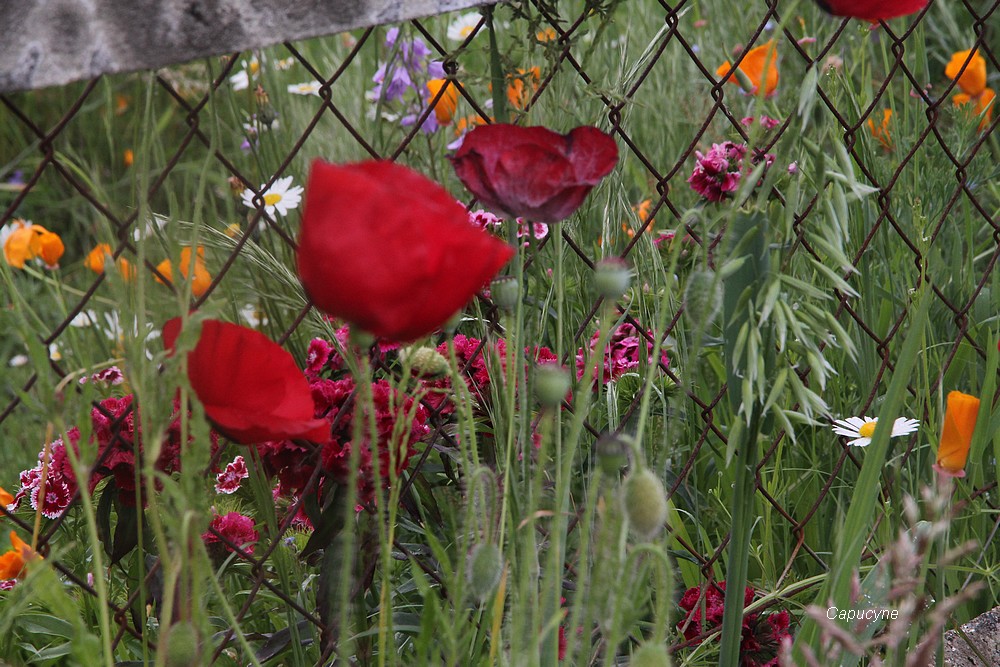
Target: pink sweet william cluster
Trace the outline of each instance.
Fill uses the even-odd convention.
[[[136,500],[136,457],[144,451],[141,431],[137,426],[137,408],[133,404],[133,395],[103,399],[91,412],[92,432],[98,446],[97,456],[87,481],[87,491],[92,493],[102,479],[112,478],[120,501],[128,505],[134,505]],[[26,498],[33,509],[38,510],[47,518],[57,518],[67,509],[79,486],[62,438],[58,438],[40,451],[38,466],[20,473],[20,486],[13,503],[15,508]],[[179,405],[175,402],[173,419],[166,432],[155,467],[158,471],[169,474],[180,470],[181,436]],[[68,431],[69,443],[78,454],[80,431],[75,427]],[[39,498],[42,488],[42,467],[46,467],[44,498]],[[218,448],[218,437],[213,433],[211,437],[212,453]]]
[[[337,483],[346,483],[350,475],[351,450],[356,444],[353,440],[353,422],[357,405],[356,396],[357,386],[352,378],[328,379],[314,376],[310,384],[316,417],[330,423],[331,438],[317,447],[297,439],[266,441],[256,446],[270,473],[276,475],[279,481],[279,494],[285,496],[301,494],[318,464],[324,476]],[[395,461],[395,474],[400,475],[405,470],[415,450],[415,444],[429,433],[427,408],[422,405],[414,405],[413,399],[396,391],[384,379],[371,383],[378,441],[374,445],[379,457],[379,467],[383,483],[387,488],[390,478],[390,467]],[[359,444],[358,500],[362,503],[372,502],[375,496],[373,455],[373,444],[366,439]],[[397,421],[409,417],[410,423],[397,434]]]
[[[630,323],[622,323],[613,329],[603,355],[603,370],[598,375],[595,361],[595,379],[599,375],[601,384],[616,380],[626,373],[637,370],[640,364],[641,349],[646,349],[647,363],[653,363],[651,356],[654,345],[651,340],[653,332],[647,331],[648,338],[644,336]],[[577,379],[582,378],[586,365],[586,352],[581,348],[576,356]],[[599,331],[590,338],[589,348],[592,353],[599,341]],[[669,363],[669,359],[665,351],[661,351],[660,362],[666,367]]]
[[[755,151],[748,165],[745,159],[748,151],[746,144],[737,144],[731,141],[726,141],[720,144],[714,144],[706,154],[696,150],[696,165],[687,182],[693,190],[710,202],[720,202],[731,196],[739,187],[742,177],[763,160],[769,167],[776,157],[772,154]]]
[[[220,557],[224,557],[226,553],[235,552],[231,545],[235,545],[247,553],[253,554],[255,545],[259,538],[259,533],[255,530],[253,519],[237,512],[230,512],[224,515],[216,514],[210,524],[210,529],[201,535],[202,539],[211,555]]]
[[[741,645],[740,649],[741,663],[744,667],[778,667],[777,653],[783,640],[791,637],[789,630],[790,618],[787,611],[767,614],[760,612],[744,614]],[[706,585],[704,589],[700,587],[689,588],[682,597],[679,604],[686,613],[678,625],[687,640],[694,640],[721,627],[724,613],[725,582]],[[746,587],[744,595],[744,608],[751,603],[755,595],[752,587]]]

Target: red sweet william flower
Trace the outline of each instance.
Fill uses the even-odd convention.
[[[880,20],[886,20],[919,12],[928,4],[928,0],[816,0],[817,4],[824,10],[835,16],[856,18],[876,23]]]
[[[329,425],[325,420],[314,418],[314,405],[309,384],[289,353],[261,333],[241,326],[214,320],[204,320],[199,340],[188,356],[188,376],[193,389],[204,407],[207,416],[222,434],[239,443],[249,444],[271,440],[295,438],[324,442],[329,439]],[[163,326],[163,338],[166,349],[173,351],[181,328],[181,318],[173,318]]]
[[[450,160],[458,176],[466,186],[486,207],[513,217],[522,217],[538,222],[557,222],[570,216],[581,204],[591,189],[613,170],[618,160],[618,149],[613,139],[595,127],[583,126],[562,135],[542,127],[523,127],[505,124],[493,124],[475,128],[467,134],[461,146]]]
[[[414,340],[437,329],[469,301],[475,293],[512,257],[513,248],[469,224],[466,211],[444,188],[404,166],[378,160],[337,166],[317,160],[313,164],[307,187],[298,253],[298,272],[304,288],[315,305],[328,314],[346,320],[376,336],[398,341]]]

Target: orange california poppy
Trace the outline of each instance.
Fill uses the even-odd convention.
[[[192,282],[192,294],[196,297],[200,297],[207,289],[211,283],[212,279],[204,264],[204,247],[198,246]],[[183,277],[188,278],[191,260],[191,247],[185,247],[181,249],[180,270]],[[167,259],[156,266],[158,272],[173,283],[172,266],[171,261]],[[157,277],[157,282],[163,282]]]
[[[550,27],[546,27],[536,33],[536,40],[543,43],[551,41],[556,40],[558,36],[554,28]]]
[[[14,496],[5,490],[4,488],[0,487],[0,505],[4,508],[10,505],[14,502]]]
[[[430,102],[434,104],[434,111],[438,125],[445,126],[450,124],[457,108],[458,100],[458,89],[454,83],[449,83],[447,79],[432,79],[427,82],[427,87],[430,93]],[[435,99],[443,88],[443,92],[435,104]]]
[[[971,49],[954,53],[950,61],[946,66],[945,71],[946,76],[955,80],[959,88],[966,94],[973,97],[980,95],[986,88],[987,73],[985,59],[977,52],[973,53]],[[964,65],[966,70],[959,74]],[[965,67],[967,60],[969,64]]]
[[[6,580],[23,577],[26,564],[38,556],[30,546],[18,537],[15,531],[10,531],[10,537],[12,548],[6,552],[0,555],[0,579]]]
[[[971,116],[981,117],[978,130],[983,132],[991,122],[995,98],[995,93],[992,88],[986,87],[983,92],[976,96],[970,96],[964,93],[958,93],[953,96],[953,104],[957,107],[967,107],[967,111]]]
[[[106,260],[113,257],[111,246],[105,243],[98,244],[88,253],[83,262],[85,267],[99,275],[104,273]],[[133,278],[135,273],[134,269],[128,261],[123,258],[119,258],[116,263],[120,273],[127,282]]]
[[[9,265],[15,268],[23,269],[26,262],[40,257],[47,267],[51,269],[58,268],[58,262],[65,250],[62,240],[59,236],[40,225],[33,224],[20,219],[13,222],[16,228],[5,241],[3,250],[5,259]]]
[[[126,149],[123,153],[123,165],[126,167],[131,167],[134,162],[134,153],[132,149]]]
[[[937,458],[934,468],[940,473],[948,476],[965,477],[965,467],[976,423],[980,402],[979,398],[957,391],[953,391],[948,394],[943,428],[938,450]]]
[[[882,120],[880,125],[876,126],[874,119],[870,117],[867,121],[867,125],[872,136],[875,139],[887,150],[892,150],[892,141],[889,126],[893,113],[892,109],[884,109],[882,112]]]
[[[743,87],[748,93],[756,94],[762,85],[766,96],[772,95],[778,86],[779,78],[777,63],[777,47],[774,41],[770,41],[745,53],[738,67],[739,71],[729,78],[729,82]],[[729,74],[732,69],[731,63],[727,61],[716,70],[717,77],[723,78]]]
[[[514,108],[523,109],[531,99],[540,84],[541,76],[540,67],[536,66],[527,70],[519,69],[517,75],[508,75],[507,99]],[[525,85],[527,81],[530,83],[530,87]]]

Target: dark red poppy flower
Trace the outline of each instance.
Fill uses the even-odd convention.
[[[398,341],[409,341],[433,332],[464,306],[513,255],[513,248],[469,223],[466,211],[442,186],[403,166],[378,160],[337,166],[318,160],[313,163],[307,187],[298,253],[298,272],[306,292],[318,308],[376,336]]]
[[[523,217],[536,222],[557,222],[570,216],[581,204],[591,189],[613,170],[618,161],[618,148],[611,137],[593,126],[579,127],[564,135],[539,127],[523,127],[505,124],[493,124],[475,128],[466,135],[461,146],[450,159],[458,176],[469,190],[488,208],[515,217]]]
[[[245,445],[270,440],[297,438],[325,442],[330,436],[328,421],[314,418],[315,407],[308,382],[290,354],[263,334],[234,324],[213,320],[204,320],[199,340],[188,356],[188,376],[193,389],[204,407],[207,416],[221,433],[232,440]],[[163,338],[166,349],[173,351],[181,328],[181,318],[173,318],[163,326]]]
[[[816,0],[817,4],[825,11],[835,16],[856,18],[876,23],[880,20],[886,20],[919,12],[928,4],[928,0]]]

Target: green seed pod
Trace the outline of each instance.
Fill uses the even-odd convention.
[[[668,509],[665,490],[661,481],[648,468],[632,473],[626,480],[624,486],[624,503],[626,515],[633,530],[640,537],[647,540],[653,539],[663,528],[667,518]]]
[[[165,640],[161,640],[161,650],[165,650],[165,666],[170,667],[193,667],[202,664],[201,642],[198,630],[191,622],[182,621],[171,625],[166,635]]]
[[[607,299],[619,299],[630,287],[632,273],[628,265],[623,259],[616,257],[604,259],[598,262],[595,268],[595,284],[600,295]]]
[[[430,378],[440,377],[448,373],[449,367],[448,360],[435,349],[430,347],[421,347],[417,348],[409,348],[401,355],[405,360],[409,362],[413,372],[419,377]]]
[[[478,602],[483,603],[493,592],[499,583],[503,569],[503,556],[499,548],[492,543],[486,543],[476,544],[470,555],[467,575],[470,595]]]
[[[661,644],[645,643],[635,651],[629,664],[632,667],[670,667],[670,663],[669,654],[665,645]]]
[[[717,279],[714,271],[708,270],[696,270],[689,276],[684,296],[685,312],[691,323],[697,329],[704,329],[711,325],[721,310],[723,299],[723,290],[722,281]]]
[[[595,451],[600,467],[605,474],[617,477],[622,467],[628,464],[629,442],[617,434],[605,433],[599,437],[595,445]]]
[[[514,311],[521,297],[520,290],[520,286],[518,280],[512,276],[501,276],[492,281],[490,287],[491,298],[498,308],[509,313]]]
[[[566,397],[571,387],[572,380],[568,371],[561,365],[554,363],[548,363],[536,367],[534,388],[536,397],[541,405],[548,407],[558,407]]]

